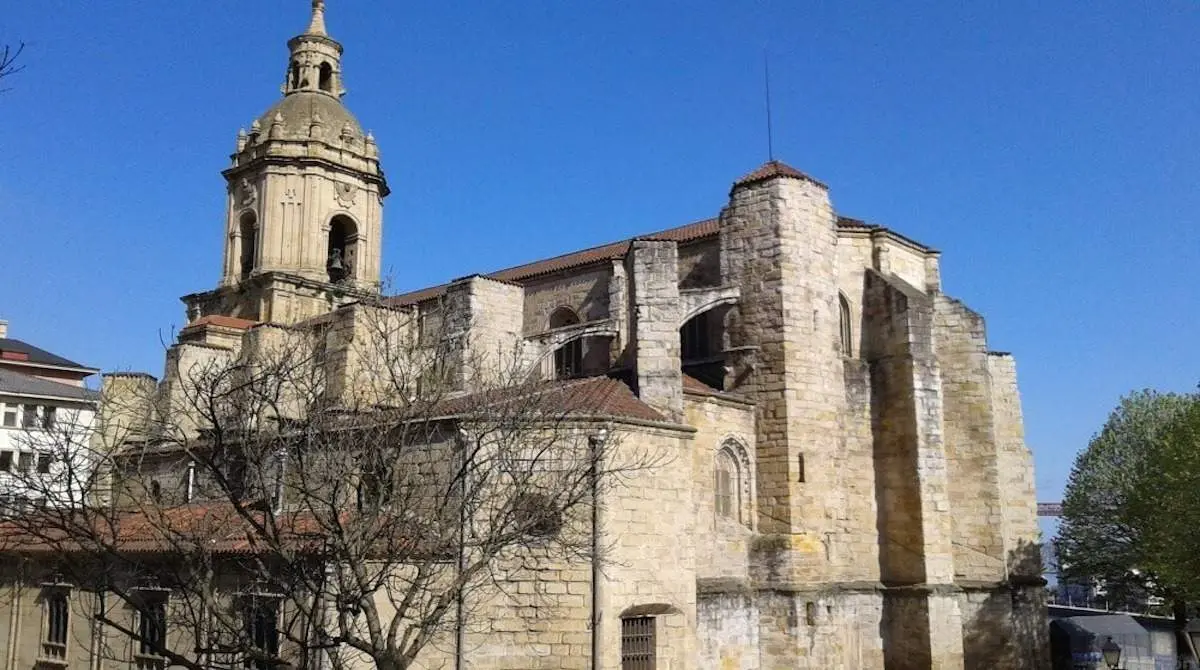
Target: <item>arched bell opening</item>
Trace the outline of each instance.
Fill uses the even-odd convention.
[[[319,87],[321,91],[328,92],[332,92],[333,70],[332,66],[327,62],[322,62],[319,68]]]
[[[239,219],[239,237],[240,241],[239,260],[239,279],[244,280],[249,278],[256,266],[257,244],[257,226],[256,215],[252,212],[245,212]]]
[[[329,281],[333,283],[341,282],[354,277],[357,252],[358,233],[356,224],[348,216],[338,215],[333,218],[330,223],[326,259],[326,268]]]

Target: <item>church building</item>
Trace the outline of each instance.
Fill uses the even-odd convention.
[[[378,144],[343,103],[343,47],[327,33],[324,2],[314,0],[310,26],[289,42],[283,96],[238,136],[230,167],[219,280],[214,288],[184,296],[188,322],[168,352],[164,376],[107,374],[106,395],[152,390],[171,401],[191,365],[234,357],[275,332],[314,334],[339,394],[365,394],[354,375],[372,362],[339,357],[329,331],[356,332],[364,305],[411,317],[417,341],[446,328],[461,328],[468,349],[515,351],[523,377],[583,391],[628,440],[669,456],[654,477],[607,490],[599,514],[608,561],[555,591],[570,596],[547,629],[504,626],[429,649],[420,667],[501,668],[913,670],[1043,669],[1049,662],[1032,460],[1024,435],[1014,359],[988,346],[983,317],[943,290],[937,250],[890,229],[837,212],[827,183],[778,160],[731,171],[727,201],[705,221],[668,221],[644,235],[496,271],[464,267],[461,278],[397,295],[381,295],[381,240],[389,191]],[[155,492],[185,486],[164,475]],[[459,369],[460,392],[470,392],[471,375]],[[0,612],[0,637],[11,626]]]

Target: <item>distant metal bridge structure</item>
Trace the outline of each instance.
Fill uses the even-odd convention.
[[[1037,515],[1040,517],[1060,517],[1062,514],[1062,502],[1037,502]]]

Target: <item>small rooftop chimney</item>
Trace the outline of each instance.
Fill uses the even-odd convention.
[[[0,339],[7,338],[8,324],[7,320],[0,319]]]

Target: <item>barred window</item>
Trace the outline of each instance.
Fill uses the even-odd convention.
[[[67,642],[69,618],[69,605],[66,591],[54,591],[47,596],[46,607],[47,614],[46,643],[60,646],[65,648]]]
[[[656,619],[652,617],[632,617],[622,619],[621,638],[621,658],[622,670],[656,670]]]
[[[277,658],[279,650],[278,611],[279,603],[275,598],[255,598],[248,600],[243,615],[247,639],[256,648],[259,658],[246,658],[245,667],[251,670],[270,670],[275,665],[270,659]]]
[[[555,361],[555,378],[560,379],[568,379],[580,376],[582,371],[583,351],[581,340],[577,339],[568,342],[555,351],[554,357]]]
[[[166,614],[167,600],[165,595],[146,596],[139,614],[139,654],[144,655],[161,656],[161,651],[166,645]]]

